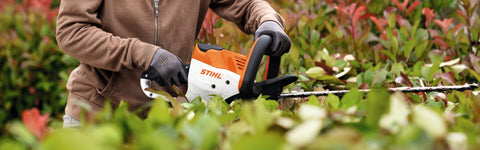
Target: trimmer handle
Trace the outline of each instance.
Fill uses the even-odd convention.
[[[247,68],[245,70],[240,90],[242,97],[247,97],[251,98],[259,95],[261,91],[255,87],[255,78],[258,71],[259,66],[262,60],[263,56],[272,43],[272,37],[267,35],[263,35],[256,39],[253,47],[252,47],[248,56]],[[265,78],[264,80],[270,79],[274,78],[278,76],[281,58],[281,56],[274,57],[272,56],[268,56],[268,62],[266,70]]]

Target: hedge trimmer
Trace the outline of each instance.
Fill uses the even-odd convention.
[[[228,102],[230,102],[237,98],[255,98],[261,95],[268,95],[273,99],[293,97],[307,97],[311,95],[321,96],[330,94],[343,95],[350,90],[324,91],[286,93],[280,94],[284,86],[297,81],[298,77],[294,75],[289,75],[278,77],[281,57],[276,57],[268,56],[268,60],[263,81],[256,82],[255,78],[266,50],[270,45],[272,40],[270,36],[265,35],[258,38],[251,47],[249,55],[247,56],[227,50],[221,47],[207,44],[197,44],[194,48],[190,64],[184,67],[188,72],[188,88],[185,96],[190,101],[199,96],[206,100],[211,99],[213,95],[219,95]],[[445,91],[450,90],[465,90],[478,88],[478,84],[468,84],[461,86],[425,87],[410,87],[390,88],[389,91],[414,92]],[[147,96],[151,98],[155,98],[159,96],[158,94],[148,91],[151,86],[151,81],[146,76],[142,76],[140,81],[142,89]],[[359,91],[367,92],[370,90],[360,90]]]
[[[270,45],[272,41],[271,37],[267,35],[263,35],[256,40],[251,48],[248,56],[230,51],[218,46],[205,44],[197,44],[194,48],[190,64],[186,66],[188,73],[188,88],[185,96],[190,101],[199,96],[206,100],[211,99],[213,95],[219,95],[228,102],[230,102],[237,98],[255,98],[261,95],[269,95],[273,98],[278,98],[284,86],[296,81],[298,77],[294,75],[290,75],[278,77],[281,57],[276,57],[268,56],[268,63],[263,81],[256,82],[255,78],[266,50]],[[140,80],[142,89],[147,96],[151,98],[155,98],[159,96],[158,94],[145,90],[150,88],[151,81],[143,75]]]

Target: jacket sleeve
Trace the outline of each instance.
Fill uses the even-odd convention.
[[[265,1],[261,0],[215,0],[211,3],[210,7],[216,14],[223,18],[227,20],[235,23],[240,29],[246,33],[250,34],[254,33],[260,24],[266,21],[274,21],[278,23],[284,28],[284,21],[282,17]]]
[[[86,1],[80,0],[62,0],[60,4],[59,12],[57,20],[56,33],[56,37],[59,47],[67,54],[81,62],[97,68],[114,71],[118,71],[126,68],[128,69],[132,69],[136,67],[141,67],[147,70],[154,53],[158,47],[152,44],[143,42],[136,38],[121,38],[105,31],[100,28],[102,22],[101,21],[98,16],[99,9],[102,3],[102,0],[90,0]]]

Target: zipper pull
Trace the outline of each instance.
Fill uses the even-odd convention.
[[[159,4],[158,6],[159,0],[154,0],[155,14],[156,18],[158,16],[158,12]]]

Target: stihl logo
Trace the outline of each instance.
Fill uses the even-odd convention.
[[[221,73],[214,72],[209,70],[203,69],[202,69],[200,74],[212,77],[219,79],[223,79],[221,77]]]

